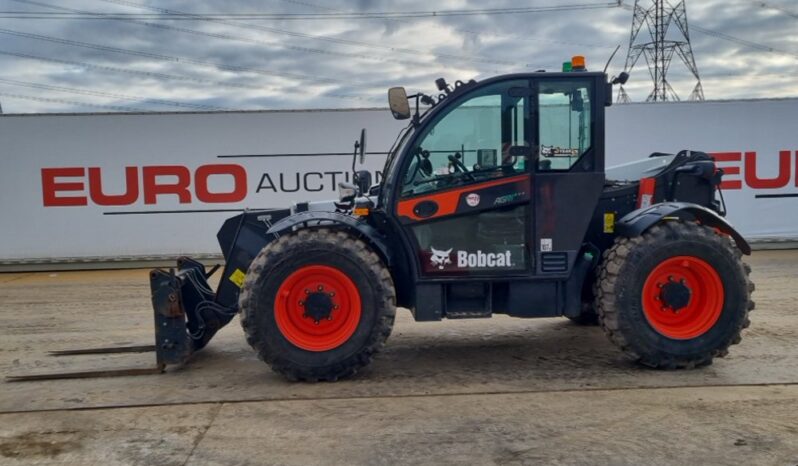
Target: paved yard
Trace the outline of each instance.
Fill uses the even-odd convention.
[[[385,351],[356,379],[335,383],[295,384],[286,382],[257,360],[234,321],[184,368],[152,376],[22,383],[0,383],[0,464],[197,464],[395,464],[400,463],[455,464],[774,464],[798,466],[798,251],[760,251],[750,259],[757,288],[751,327],[729,356],[702,370],[663,372],[644,369],[627,362],[597,328],[576,327],[564,319],[522,320],[500,316],[485,320],[414,323],[408,311],[401,311]],[[146,270],[115,271],[0,274],[0,374],[147,366],[151,355],[96,356],[53,359],[45,351],[65,348],[151,343],[152,324]]]

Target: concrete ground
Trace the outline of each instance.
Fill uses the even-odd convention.
[[[23,383],[0,383],[0,464],[204,465],[259,464],[731,464],[798,465],[798,289],[798,251],[760,251],[750,259],[757,288],[751,327],[729,356],[702,370],[665,372],[648,370],[627,362],[597,328],[576,327],[564,319],[521,320],[500,316],[485,320],[414,323],[407,311],[401,311],[386,349],[367,370],[354,379],[335,383],[299,384],[286,382],[257,360],[234,321],[186,366],[162,375]],[[152,323],[146,270],[116,271],[0,274],[0,375],[150,365],[151,354],[57,358],[45,356],[50,349],[151,343]]]

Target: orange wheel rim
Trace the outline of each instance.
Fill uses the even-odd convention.
[[[643,287],[642,303],[644,314],[650,325],[659,333],[669,338],[683,340],[696,338],[708,332],[717,322],[722,312],[724,301],[724,289],[719,274],[708,262],[693,256],[678,256],[667,259],[655,267],[648,276]]]
[[[334,267],[319,265],[301,267],[289,275],[280,286],[277,292],[275,307],[275,319],[279,330],[290,343],[305,350],[320,352],[334,349],[342,345],[353,335],[359,324],[361,315],[361,300],[359,292],[355,284],[345,273]]]

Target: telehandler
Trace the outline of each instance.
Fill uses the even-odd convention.
[[[226,262],[216,292],[209,287],[207,269],[197,261],[181,257],[175,269],[150,272],[156,339],[154,347],[89,350],[98,351],[154,350],[158,361],[154,371],[185,362],[238,313],[249,344],[273,370],[293,380],[330,381],[351,376],[369,363],[389,338],[397,306],[410,310],[416,321],[489,317],[495,313],[527,318],[564,316],[580,323],[599,323],[613,343],[631,358],[653,368],[691,368],[709,364],[739,341],[753,307],[750,269],[741,258],[751,250],[745,239],[724,219],[725,207],[719,187],[723,173],[706,153],[686,150],[675,154],[658,154],[605,172],[605,108],[611,105],[613,85],[627,82],[627,73],[611,79],[603,72],[587,72],[583,57],[575,57],[565,71],[513,74],[450,85],[439,78],[437,97],[419,93],[409,96],[401,86],[387,92],[393,118],[410,120],[389,152],[379,184],[373,184],[370,172],[355,168],[364,161],[366,138],[363,130],[353,157],[354,184],[341,183],[338,201],[301,203],[285,209],[247,211],[226,221],[217,235]],[[129,370],[19,377],[30,379],[130,374]]]

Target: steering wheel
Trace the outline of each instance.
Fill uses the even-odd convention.
[[[455,155],[448,155],[448,160],[451,162],[455,169],[455,171],[461,173],[469,179],[473,181],[475,179],[473,175],[469,172],[464,164],[460,159],[460,154],[456,153]]]
[[[415,157],[405,177],[404,182],[405,185],[412,183],[420,176],[421,179],[430,178],[433,174],[433,168],[431,163],[429,160],[430,152],[419,148],[414,155]]]

